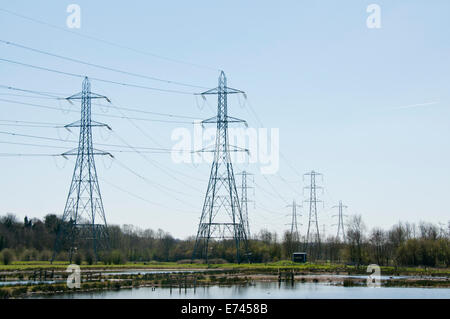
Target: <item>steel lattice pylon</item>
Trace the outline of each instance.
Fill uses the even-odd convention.
[[[244,170],[240,173],[235,175],[239,175],[242,177],[241,186],[237,188],[241,188],[241,198],[240,200],[241,204],[241,208],[244,224],[246,228],[247,239],[251,238],[249,221],[248,210],[248,203],[252,201],[248,199],[248,190],[250,188],[255,188],[251,186],[248,186],[248,178],[249,176],[253,177],[253,174],[250,173]]]
[[[317,190],[322,188],[316,184],[316,176],[321,176],[323,175],[314,171],[310,172],[304,175],[310,177],[310,186],[304,188],[309,190],[309,199],[305,201],[309,204],[309,216],[308,225],[305,243],[305,249],[311,256],[314,251],[316,258],[320,257],[320,245],[321,245],[319,228],[317,203],[323,202],[317,198]]]
[[[346,241],[346,237],[344,228],[344,224],[343,217],[345,216],[347,216],[343,214],[343,210],[349,206],[343,205],[342,201],[339,201],[339,205],[331,207],[334,208],[338,208],[338,215],[333,215],[333,217],[338,217],[338,222],[337,226],[338,226],[337,234],[337,238],[339,239],[343,238],[342,239],[344,243]]]
[[[224,72],[222,71],[219,77],[219,84],[217,88],[209,90],[200,94],[204,97],[207,95],[218,95],[218,105],[217,116],[203,121],[202,124],[213,123],[217,123],[216,137],[214,153],[214,158],[210,173],[210,177],[205,198],[195,243],[193,254],[193,258],[199,255],[208,261],[210,239],[232,239],[235,241],[237,262],[241,261],[241,251],[243,249],[248,258],[248,247],[246,227],[239,199],[230,155],[230,151],[241,151],[243,150],[235,146],[230,146],[228,136],[228,127],[229,123],[245,123],[245,121],[228,116],[227,103],[227,98],[228,94],[244,94],[243,91],[238,90],[227,87],[227,80]],[[208,150],[201,150],[205,152]]]
[[[294,199],[292,205],[288,205],[287,207],[292,207],[291,224],[287,225],[291,226],[290,231],[291,239],[297,246],[299,242],[300,244],[300,234],[298,229],[298,225],[297,216],[302,216],[302,215],[297,213],[297,208],[301,208],[303,206],[296,204],[297,203]]]
[[[94,149],[92,137],[92,127],[106,127],[110,129],[108,125],[97,122],[91,120],[91,99],[105,99],[109,101],[106,97],[91,92],[91,86],[87,76],[82,83],[82,92],[67,98],[67,100],[81,100],[81,120],[65,126],[66,128],[79,127],[80,131],[78,148],[62,154],[64,157],[69,156],[77,156],[71,184],[62,219],[63,224],[57,236],[52,261],[56,254],[61,247],[64,240],[68,241],[69,247],[69,260],[72,261],[73,253],[86,241],[91,241],[91,246],[95,260],[98,260],[97,252],[99,247],[103,247],[108,246],[108,234],[107,225],[97,174],[94,158],[95,155],[108,155],[112,157],[110,153],[105,152]]]

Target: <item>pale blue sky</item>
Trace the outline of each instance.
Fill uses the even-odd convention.
[[[74,2],[81,6],[82,22],[80,33],[167,57],[226,70],[230,86],[244,90],[265,127],[280,129],[280,149],[289,162],[281,159],[280,176],[266,176],[286,201],[301,200],[302,187],[306,186],[299,174],[313,169],[324,173],[325,208],[320,211],[319,222],[326,225],[326,233],[334,232],[331,207],[341,199],[349,206],[349,214],[360,213],[368,225],[387,227],[399,221],[418,221],[447,222],[449,218],[450,196],[449,108],[450,59],[449,22],[450,2],[444,1],[312,1],[124,1],[13,1],[1,7],[66,29],[66,6]],[[146,183],[114,163],[98,158],[97,165],[107,218],[110,224],[132,224],[142,227],[161,228],[178,237],[193,235],[196,231],[209,175],[209,165],[172,164],[168,154],[146,154],[147,160],[136,154],[115,154],[117,159],[157,184]],[[169,61],[115,47],[29,21],[0,11],[0,39],[99,64],[167,79],[209,87],[216,86],[218,71]],[[57,167],[52,158],[5,158],[1,157],[0,214],[11,212],[21,216],[41,217],[48,213],[62,214],[74,164],[68,161],[63,169]],[[192,116],[201,119],[214,115],[208,106],[200,110],[192,96],[157,93],[92,81],[92,91],[109,96],[115,104],[144,110]],[[80,92],[82,80],[0,62],[0,85],[67,94]],[[88,67],[1,44],[1,58],[102,78],[158,87],[192,90]],[[267,194],[271,187],[264,178],[256,173],[256,209],[250,208],[251,229],[269,228],[280,232],[287,228],[289,210],[285,202],[276,195]],[[133,145],[153,147],[171,147],[170,133],[181,124],[136,121],[141,131],[126,120],[97,116],[96,120],[109,123],[117,134]],[[79,114],[47,110],[0,102],[0,119],[65,123],[76,121]],[[50,128],[29,128],[0,126],[0,130],[58,138],[58,130]],[[368,29],[366,8],[371,2],[381,5],[381,29]],[[236,98],[230,98],[230,115],[246,119],[252,127],[258,125],[250,111],[240,106]],[[3,153],[61,152],[55,150],[0,144]],[[44,141],[1,135],[0,141],[46,144],[71,147],[71,143]],[[57,101],[0,95],[1,98],[58,107]],[[112,183],[159,205],[153,205],[118,190],[106,182]],[[121,144],[120,140],[113,136],[105,142],[95,129],[95,142]],[[245,169],[258,173],[258,166],[235,165],[236,172]],[[125,112],[129,116],[158,118],[154,116]],[[306,225],[306,210],[302,209],[301,223]],[[176,195],[162,187],[178,190]],[[215,107],[215,99],[209,99],[210,106]],[[111,109],[109,115],[121,115]],[[0,89],[1,94],[12,92]]]

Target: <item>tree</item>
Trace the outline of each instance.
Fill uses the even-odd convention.
[[[380,228],[376,228],[372,230],[372,231],[369,238],[369,242],[371,243],[373,253],[373,257],[376,264],[381,265],[388,264],[389,259],[387,245],[387,236],[385,232]]]
[[[284,258],[289,259],[291,259],[293,253],[298,251],[299,249],[300,243],[298,237],[293,234],[289,231],[286,231],[283,236],[282,246],[283,248],[283,254]]]
[[[12,251],[9,249],[4,249],[1,253],[2,261],[4,265],[8,265],[13,261],[14,257]]]
[[[350,258],[352,262],[356,262],[358,266],[363,263],[363,253],[362,248],[364,237],[365,226],[362,220],[361,215],[355,215],[351,217],[349,224],[347,228],[347,238],[349,246],[350,254]]]

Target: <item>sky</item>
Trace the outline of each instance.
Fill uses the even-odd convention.
[[[234,163],[235,173],[245,170],[254,173],[254,191],[249,189],[249,217],[252,234],[264,228],[281,233],[288,228],[291,201],[301,202],[308,198],[303,189],[309,182],[302,175],[312,170],[323,173],[323,192],[318,193],[324,204],[319,207],[319,225],[329,235],[337,231],[334,205],[341,199],[348,206],[347,215],[360,214],[368,227],[389,227],[400,221],[446,223],[449,219],[450,195],[450,154],[448,143],[450,136],[450,59],[449,22],[450,1],[355,1],[159,1],[110,2],[106,1],[17,1],[0,5],[0,39],[55,54],[151,77],[186,83],[196,87],[171,84],[114,72],[61,59],[1,43],[0,58],[101,79],[198,94],[216,86],[220,70],[225,70],[229,86],[245,91],[248,98],[229,96],[228,107],[229,115],[247,120],[249,126],[279,129],[280,164],[277,174],[262,175],[258,164]],[[196,233],[209,177],[210,164],[174,163],[168,153],[114,153],[115,159],[97,157],[96,162],[106,215],[109,224],[131,224],[141,228],[162,229],[181,239]],[[45,140],[0,133],[1,154],[59,153],[76,147],[77,131],[68,132],[62,128],[18,126],[4,121],[26,121],[66,124],[79,120],[79,105],[3,88],[5,86],[69,96],[80,91],[82,79],[0,61],[0,131],[57,139]],[[193,95],[142,89],[92,80],[92,91],[107,96],[117,106],[187,117],[179,118],[117,110],[93,105],[94,120],[110,124],[112,131],[94,128],[94,143],[129,145],[172,149],[175,143],[170,137],[175,129],[193,130],[192,119],[204,120],[215,115],[217,101],[211,96],[206,102]],[[20,217],[42,217],[50,213],[62,215],[73,172],[74,161],[59,157],[1,157],[0,214],[13,213]],[[365,9],[374,2],[381,8],[381,28],[368,28],[366,22],[370,14]],[[69,29],[66,23],[70,3],[81,7],[81,25],[79,29]],[[299,220],[301,234],[306,232],[308,208],[305,202]],[[4,142],[58,146],[53,148],[10,144]],[[10,101],[56,107],[48,109],[14,103]],[[136,117],[141,120],[124,119],[120,116]]]

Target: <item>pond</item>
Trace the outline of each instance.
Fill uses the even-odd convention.
[[[365,286],[357,287],[345,287],[322,283],[296,283],[293,285],[289,283],[265,282],[256,282],[251,285],[217,286],[191,288],[185,289],[171,288],[153,288],[149,287],[85,293],[76,293],[53,295],[47,295],[33,296],[33,298],[90,299],[168,299],[172,298],[181,299],[270,299],[367,299],[373,298],[378,299],[395,299],[399,298],[406,299],[450,299],[450,288],[392,288],[388,287],[374,288],[370,288]]]
[[[184,273],[188,274],[205,272],[210,271],[205,269],[185,270],[173,270],[169,269],[165,270],[155,270],[129,269],[131,270],[111,271],[100,271],[98,272],[94,271],[90,271],[91,273],[96,274],[100,273],[104,276],[127,275],[136,275],[141,274],[139,275],[154,274],[163,274]],[[58,283],[63,283],[67,280],[7,280],[5,281],[0,281],[0,287],[10,286],[25,285],[53,284]]]

